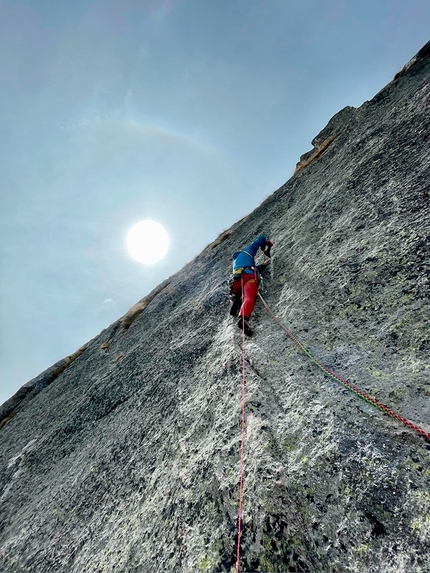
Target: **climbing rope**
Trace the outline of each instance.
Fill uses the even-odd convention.
[[[240,459],[239,486],[239,497],[238,520],[238,536],[237,541],[236,564],[236,573],[239,573],[240,557],[240,546],[242,534],[242,522],[243,500],[243,484],[244,462],[245,434],[245,321],[242,317],[242,392],[241,417],[242,415],[241,424],[241,436]],[[241,280],[242,293],[243,291],[243,273]]]
[[[262,296],[261,293],[258,293],[261,300],[265,308],[276,323],[285,331],[288,336],[300,350],[306,354],[325,374],[337,381],[365,401],[406,425],[419,434],[430,440],[430,434],[412,422],[401,416],[393,411],[385,405],[379,402],[352,384],[348,382],[338,375],[333,372],[326,366],[320,362],[299,342],[293,336],[277,318],[271,310]]]

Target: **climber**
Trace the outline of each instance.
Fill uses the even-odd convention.
[[[249,326],[249,322],[255,303],[258,292],[258,273],[266,267],[270,262],[272,242],[264,235],[260,235],[251,243],[244,248],[233,253],[233,275],[230,281],[230,314],[233,316],[239,316],[238,327],[243,330],[247,336],[252,336],[253,332]],[[255,257],[260,247],[268,259],[258,266],[255,266]]]

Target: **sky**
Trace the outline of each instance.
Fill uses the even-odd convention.
[[[291,177],[298,158],[312,147],[310,142],[336,112],[348,105],[357,107],[374,96],[429,39],[430,15],[428,0],[147,0],[26,0],[0,0],[0,405],[23,384],[100,333],[167,277],[182,268],[222,232],[248,213]],[[163,260],[149,267],[132,259],[126,249],[127,230],[142,219],[152,219],[163,225],[170,237],[170,250]]]

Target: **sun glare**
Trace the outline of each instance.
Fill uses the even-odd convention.
[[[144,264],[152,264],[157,262],[164,258],[169,248],[169,236],[163,227],[158,223],[151,220],[144,220],[134,225],[129,231],[127,237],[127,246],[130,256],[136,260]]]

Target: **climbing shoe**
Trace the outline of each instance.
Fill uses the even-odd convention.
[[[251,329],[248,324],[249,320],[247,317],[242,317],[242,315],[239,319],[237,324],[240,330],[244,330],[245,335],[249,336],[253,336],[253,332]]]
[[[240,297],[232,296],[230,299],[230,315],[233,316],[238,316],[239,311],[242,304],[242,301]]]

